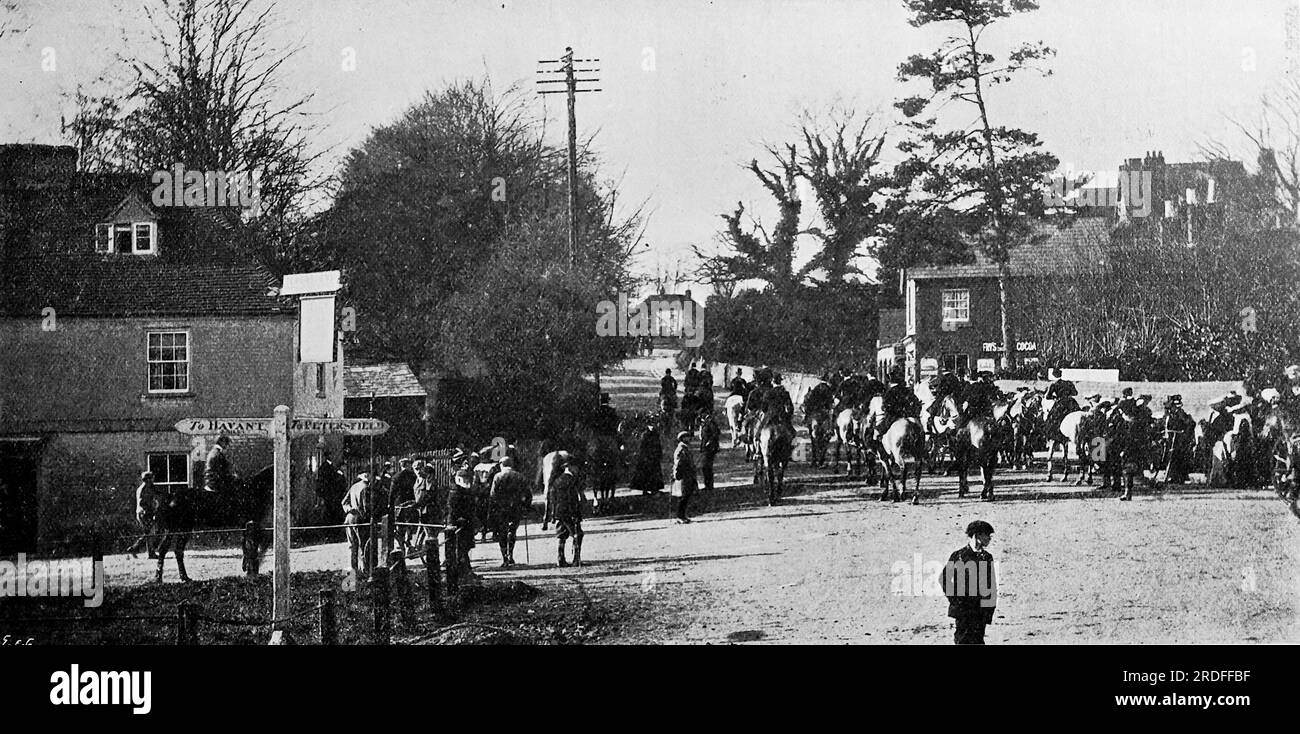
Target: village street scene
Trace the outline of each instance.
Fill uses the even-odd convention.
[[[0,0],[0,62],[10,69],[0,129],[0,632],[29,645],[746,644],[1252,645],[1300,642],[1300,4],[1287,0],[1069,4],[1060,0],[882,0],[878,2],[546,3],[158,0]]]

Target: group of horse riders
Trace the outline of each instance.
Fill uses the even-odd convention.
[[[813,438],[813,464],[825,457],[827,415],[836,415],[841,442],[860,443],[859,449],[879,455],[885,432],[900,420],[916,422],[924,433],[928,455],[937,454],[945,438],[956,435],[970,420],[987,420],[997,455],[1010,465],[1028,467],[1033,451],[1049,447],[1049,481],[1055,447],[1073,445],[1090,478],[1094,465],[1102,472],[1102,489],[1114,487],[1125,501],[1131,498],[1134,479],[1163,470],[1168,483],[1185,483],[1191,471],[1204,470],[1212,486],[1263,486],[1276,480],[1274,458],[1284,459],[1294,496],[1297,458],[1300,453],[1300,365],[1290,366],[1278,386],[1243,395],[1235,391],[1209,402],[1210,418],[1197,422],[1184,408],[1181,395],[1169,395],[1163,402],[1163,414],[1158,419],[1152,412],[1153,395],[1134,395],[1131,387],[1112,399],[1097,393],[1081,397],[1075,384],[1054,368],[1051,382],[1043,392],[1023,385],[1010,394],[998,388],[990,371],[967,374],[945,370],[928,382],[931,400],[923,405],[898,368],[891,372],[888,385],[871,376],[852,374],[847,368],[826,376],[806,394],[802,408]],[[843,430],[845,420],[866,430]]]
[[[680,414],[684,430],[694,432],[702,413],[712,410],[714,399],[712,384],[712,377],[709,371],[703,368],[697,369],[693,362],[686,371],[683,380],[683,393],[679,408],[677,396],[678,382],[668,367],[660,381],[660,401],[666,430],[671,430],[675,414]]]

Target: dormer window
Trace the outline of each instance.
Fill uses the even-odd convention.
[[[155,254],[157,250],[157,223],[151,222],[131,222],[101,223],[96,226],[95,246],[96,252],[118,254]]]

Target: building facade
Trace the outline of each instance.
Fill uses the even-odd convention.
[[[158,485],[200,487],[209,437],[181,435],[173,426],[182,419],[197,417],[269,417],[276,405],[285,404],[299,417],[343,417],[342,347],[332,363],[306,364],[299,361],[297,303],[278,296],[273,276],[235,254],[220,212],[154,208],[138,182],[76,173],[74,150],[50,146],[0,146],[0,172],[15,170],[12,157],[39,158],[46,164],[0,181],[0,203],[5,215],[0,242],[0,519],[4,551],[93,534],[118,535],[132,529],[136,486],[142,471],[151,471]],[[321,452],[339,440],[304,436],[293,441],[293,516],[298,523],[315,517],[314,468]],[[248,477],[271,464],[270,440],[233,437],[232,456],[238,474]],[[42,170],[45,176],[33,180],[30,170]]]

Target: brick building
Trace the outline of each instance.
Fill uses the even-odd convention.
[[[1166,163],[1161,152],[1149,152],[1142,158],[1129,158],[1119,166],[1112,181],[1093,182],[1064,196],[1063,210],[1076,215],[1065,227],[1043,223],[1029,242],[1011,250],[1008,265],[1013,303],[1011,328],[1020,365],[1033,365],[1038,361],[1037,342],[1014,324],[1014,310],[1053,305],[1016,302],[1016,282],[1070,272],[1087,274],[1093,266],[1104,264],[1112,233],[1123,220],[1135,222],[1147,217],[1159,227],[1194,228],[1221,210],[1218,204],[1247,195],[1248,174],[1241,162],[1224,160],[1187,163]],[[997,265],[976,249],[973,264],[914,268],[905,271],[905,334],[902,343],[904,364],[910,380],[921,380],[937,374],[940,369],[998,371],[1003,351]],[[1118,190],[1103,190],[1118,183]]]
[[[1001,314],[997,266],[980,252],[972,264],[913,268],[905,273],[905,335],[902,340],[905,368],[910,380],[923,380],[935,375],[943,368],[959,371],[983,370],[996,371],[1002,354]],[[1080,263],[1099,261],[1113,225],[1105,218],[1080,218],[1064,229],[1047,226],[1040,229],[1041,238],[1011,250],[1008,267],[1012,279],[1044,276],[1078,267]],[[1016,349],[1021,363],[1031,363],[1037,359],[1037,346],[1030,335],[1018,334],[1012,324],[1017,341]]]
[[[0,543],[5,551],[99,531],[117,535],[133,526],[134,487],[145,468],[162,484],[200,486],[207,439],[179,434],[173,424],[186,417],[269,417],[276,405],[287,404],[296,416],[341,417],[343,413],[342,347],[331,364],[299,363],[296,303],[278,296],[275,278],[233,251],[237,212],[151,206],[148,182],[135,177],[89,175],[75,171],[76,150],[52,146],[0,146],[0,422]],[[322,448],[336,447],[338,439],[299,438],[293,442],[293,513],[296,522],[312,517],[315,503],[311,473]],[[271,464],[270,440],[235,438],[232,453],[237,472],[246,477]]]

